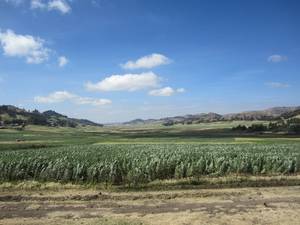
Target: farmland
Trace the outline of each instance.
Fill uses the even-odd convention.
[[[230,219],[230,224],[254,224],[258,221],[265,224],[288,224],[287,221],[295,225],[299,218],[300,150],[300,136],[269,133],[258,134],[232,132],[230,128],[242,122],[217,122],[190,126],[180,125],[169,127],[158,126],[88,127],[71,128],[36,126],[27,126],[25,130],[7,129],[0,129],[0,224],[101,224],[105,225],[120,224],[154,224],[198,224],[199,219],[205,224],[219,224]]]
[[[0,130],[0,181],[19,181],[34,180],[42,182],[65,182],[88,184],[122,185],[129,187],[136,187],[157,181],[189,179],[198,184],[205,178],[214,177],[241,176],[274,176],[279,175],[290,176],[300,174],[300,139],[296,136],[288,136],[271,134],[259,135],[238,135],[223,127],[234,126],[230,123],[215,123],[215,127],[220,126],[219,130],[207,129],[201,126],[168,128],[150,127],[143,128],[139,127],[84,128],[80,129],[68,128],[51,128],[32,126],[23,131],[9,130]]]
[[[199,178],[205,176],[224,176],[233,174],[246,175],[292,175],[300,172],[300,159],[299,144],[225,144],[130,144],[98,144],[100,145],[80,146],[72,146],[58,147],[47,149],[38,149],[22,151],[2,151],[0,154],[0,180],[5,181],[34,180],[42,181],[81,182],[137,185],[157,180],[189,178]]]

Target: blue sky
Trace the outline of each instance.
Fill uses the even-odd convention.
[[[100,122],[116,122],[139,118],[153,118],[213,111],[219,113],[227,113],[260,109],[276,106],[287,106],[300,105],[300,2],[289,0],[215,1],[133,0],[0,0],[0,104],[11,104],[30,109],[46,110],[52,109],[72,117],[85,118]]]

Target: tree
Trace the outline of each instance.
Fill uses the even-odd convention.
[[[239,125],[237,126],[232,128],[233,131],[246,131],[247,129],[248,128],[244,125]]]
[[[261,124],[252,124],[249,128],[248,126],[248,131],[253,132],[258,132],[267,131],[267,127],[265,125]]]

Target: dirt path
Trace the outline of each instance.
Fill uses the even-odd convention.
[[[79,191],[73,190],[54,192],[4,192],[0,193],[0,224],[117,224],[126,221],[130,221],[126,224],[179,224],[183,225],[192,224],[277,224],[284,224],[295,225],[300,224],[300,186],[295,187],[259,188],[224,189],[216,190],[204,190],[156,192],[112,193],[107,193],[91,190]]]

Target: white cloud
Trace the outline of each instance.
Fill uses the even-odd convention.
[[[85,85],[88,91],[134,91],[144,89],[157,87],[159,85],[160,77],[155,74],[152,72],[146,72],[148,73],[135,74],[113,75],[110,76],[97,83],[93,83],[89,82]]]
[[[268,62],[278,63],[279,62],[286,61],[289,59],[285,56],[281,56],[283,55],[274,54],[276,55],[272,55],[268,57]]]
[[[121,67],[125,69],[137,69],[144,68],[148,69],[162,65],[168,64],[172,61],[170,59],[165,56],[161,54],[159,54],[153,53],[153,54],[145,56],[140,58],[135,61],[129,61],[124,64],[121,64]]]
[[[176,91],[179,93],[184,93],[185,91],[185,89],[183,88],[178,88]]]
[[[31,0],[31,9],[42,9],[46,8],[47,5],[41,0]]]
[[[69,13],[71,10],[71,8],[69,4],[64,0],[53,0],[48,2],[48,9],[51,10],[57,10],[64,14]]]
[[[290,86],[290,85],[286,83],[276,82],[269,82],[267,83],[266,84],[266,85],[272,88],[289,88]]]
[[[63,14],[69,13],[71,11],[71,7],[70,6],[66,0],[52,0],[48,1],[42,0],[31,0],[31,9],[46,9],[50,11],[52,10],[56,10],[61,12]]]
[[[39,64],[47,60],[48,59],[50,50],[48,48],[44,47],[44,40],[38,37],[34,37],[29,35],[21,35],[15,34],[13,30],[8,30],[5,32],[0,32],[0,42],[4,52],[4,55],[11,57],[21,57],[26,58],[26,62],[29,63]]]
[[[152,90],[149,93],[149,95],[156,96],[170,96],[174,94],[175,92],[176,91],[172,88],[170,87],[166,87],[164,88]]]
[[[86,97],[78,97],[74,99],[74,102],[77,104],[83,105],[86,104],[95,106],[99,106],[113,103],[110,101],[112,100],[106,99],[97,99]]]
[[[71,7],[67,0],[30,0],[30,5],[31,9],[45,9],[49,11],[56,10],[62,13],[62,14],[66,14],[70,12],[71,11]],[[15,5],[13,6],[18,6],[25,2],[27,2],[27,0],[3,0],[6,2]],[[72,0],[69,0],[69,2],[72,2]]]
[[[107,99],[99,99],[86,97],[82,97],[68,92],[66,91],[58,91],[51,93],[47,96],[36,96],[34,99],[35,102],[40,103],[47,103],[45,104],[58,103],[68,101],[75,103],[73,104],[86,105],[99,106],[109,104],[111,104],[111,100]]]
[[[164,88],[152,90],[148,92],[150,93],[147,94],[154,96],[171,96],[175,94],[176,93],[181,93],[185,92],[185,89],[183,88],[179,88],[175,90],[173,88],[169,87],[164,87]]]
[[[65,56],[62,56],[58,58],[58,61],[59,67],[63,67],[67,64],[68,64],[69,61],[68,60]]]
[[[63,102],[67,100],[70,100],[77,97],[75,95],[70,93],[66,91],[58,91],[53,93],[52,93],[47,96],[38,96],[34,98],[34,101],[40,103],[56,103]]]

